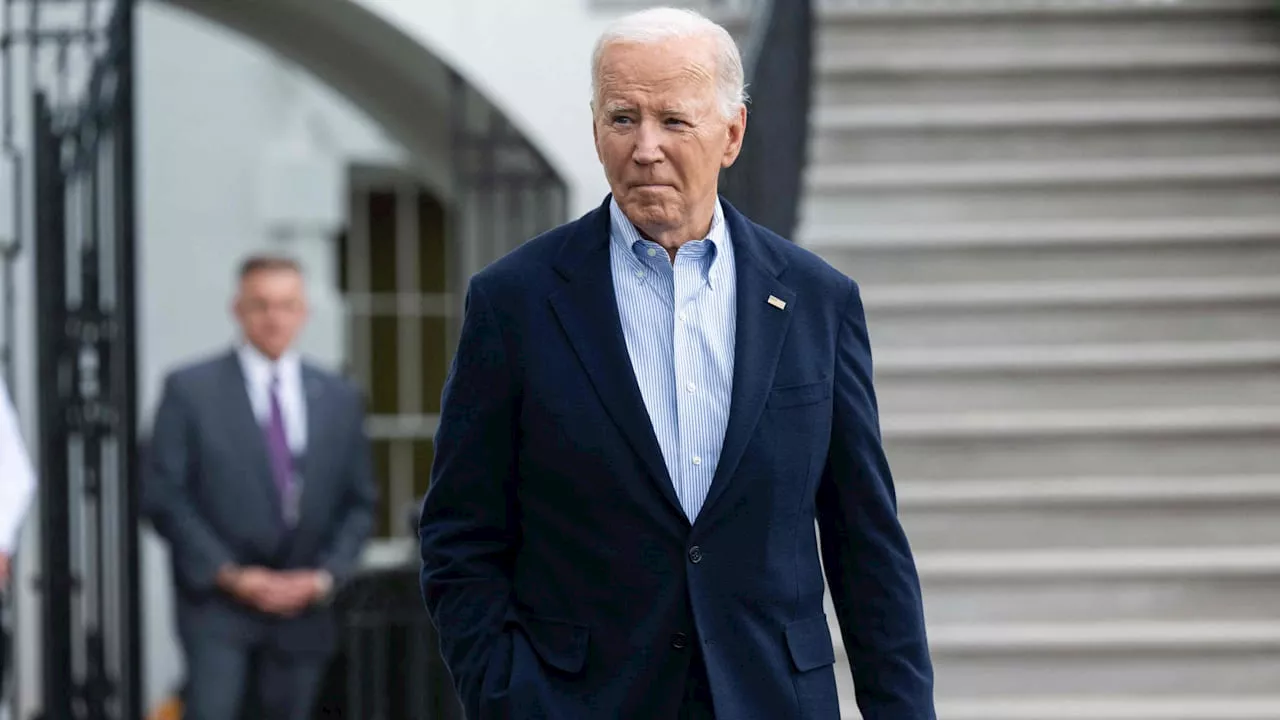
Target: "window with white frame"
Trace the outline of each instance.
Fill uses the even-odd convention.
[[[410,515],[427,487],[433,454],[432,439],[439,420],[440,396],[453,345],[452,335],[457,304],[450,279],[451,252],[447,241],[446,213],[442,201],[409,175],[400,171],[360,168],[351,174],[349,224],[340,238],[340,285],[348,307],[347,352],[350,374],[366,391],[369,403],[367,428],[371,439],[380,500],[376,537],[398,537],[412,534]]]

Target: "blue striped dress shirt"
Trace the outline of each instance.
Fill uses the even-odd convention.
[[[675,491],[690,522],[696,518],[712,482],[723,443],[729,413],[734,369],[736,317],[736,278],[733,246],[718,199],[709,233],[703,240],[687,242],[679,248],[673,263],[663,247],[643,238],[615,201],[611,201],[611,266],[616,300],[632,366]]]

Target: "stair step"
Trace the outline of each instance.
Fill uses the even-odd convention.
[[[930,644],[936,653],[945,654],[1044,652],[1049,653],[1077,653],[1083,651],[1170,651],[1221,650],[1234,651],[1251,649],[1280,651],[1280,622],[1124,622],[1016,624],[974,624],[936,625],[930,628]]]
[[[1265,475],[1172,478],[1168,477],[1097,477],[954,481],[912,479],[898,484],[897,495],[900,507],[907,511],[948,509],[960,511],[969,508],[1032,508],[1053,507],[1086,508],[1101,506],[1145,506],[1156,503],[1170,505],[1195,505],[1204,503],[1253,501],[1266,502],[1280,499],[1280,474]]]
[[[814,66],[818,73],[848,75],[875,74],[892,75],[900,79],[907,74],[931,74],[953,76],[996,73],[1002,76],[1039,75],[1046,73],[1075,72],[1108,73],[1115,70],[1152,69],[1171,72],[1180,72],[1209,69],[1274,68],[1280,65],[1280,48],[1269,45],[1138,45],[1083,47],[1071,45],[1001,46],[981,46],[965,47],[960,51],[950,48],[926,47],[874,48],[832,44],[820,49]]]
[[[1199,404],[1230,404],[1237,407],[1280,407],[1280,357],[1251,366],[1231,364],[1221,366],[1155,369],[1139,367],[1022,372],[1006,375],[997,373],[886,377],[876,381],[881,416],[890,418],[918,412],[981,412],[1028,411],[1046,407],[1066,411],[1104,411],[1118,408],[1157,409]]]
[[[1068,580],[1074,582],[1089,580],[1178,579],[1193,577],[1229,579],[1280,578],[1280,546],[1252,546],[1235,548],[1217,547],[1094,549],[1086,550],[1060,549],[977,551],[936,551],[918,554],[916,561],[920,576],[935,581],[991,582],[1001,580]]]
[[[919,552],[942,549],[979,551],[1004,549],[1012,544],[1023,549],[1121,550],[1127,547],[1145,549],[1194,545],[1199,547],[1280,546],[1280,475],[1170,478],[1066,478],[990,480],[909,480],[898,484],[899,507],[912,545]]]
[[[1006,131],[1012,128],[1037,127],[1061,128],[1128,125],[1143,127],[1166,124],[1206,125],[1211,124],[1268,123],[1280,119],[1280,99],[1258,98],[1226,100],[1212,103],[1181,100],[1112,101],[1083,105],[1075,101],[1046,101],[1031,103],[974,103],[935,108],[912,105],[891,105],[868,107],[846,106],[824,108],[814,111],[813,124],[818,131],[866,131],[907,128],[996,128]]]
[[[1065,348],[973,348],[957,350],[908,350],[881,352],[876,359],[876,384],[881,413],[890,416],[911,412],[1016,411],[1046,408],[1069,410],[1169,407],[1202,404],[1280,407],[1280,343],[1240,343],[1133,346],[1076,346]]]
[[[1122,435],[1135,438],[1176,434],[1206,435],[1261,430],[1280,430],[1280,406],[1259,408],[1219,407],[1087,410],[1083,411],[964,412],[948,413],[903,413],[880,419],[885,438],[932,440],[1006,438],[1060,438]],[[1280,454],[1280,443],[1275,450]]]
[[[953,502],[945,502],[976,481],[957,481],[945,484],[950,493],[936,493],[929,502],[901,502],[902,519],[913,548],[919,553],[937,549],[970,550],[996,550],[1015,546],[1026,549],[1109,549],[1193,546],[1201,547],[1230,547],[1254,545],[1280,545],[1280,476],[1257,476],[1246,485],[1226,479],[1213,493],[1175,493],[1193,481],[1172,482],[1170,488],[1117,478],[1110,495],[1039,498],[1033,494],[1017,495],[1016,487],[1039,487],[1039,483],[1017,480],[1000,483],[988,481],[987,491],[1002,484],[1011,490],[1010,497],[992,501],[978,493]],[[914,484],[904,483],[903,491]]]
[[[1204,16],[1265,11],[1275,7],[1269,0],[818,0],[816,5],[823,20],[869,20],[879,18],[908,18],[914,20],[935,20],[951,18],[972,18],[985,20],[1009,16],[1046,18],[1082,16],[1092,18],[1114,19],[1128,17],[1163,17],[1186,16],[1200,18]],[[750,4],[751,0],[737,0],[740,5]],[[593,0],[593,2],[608,2],[612,0]],[[620,2],[633,2],[637,0],[616,0]]]
[[[978,3],[950,0],[941,0],[923,7],[893,1],[853,8],[847,3],[823,3],[819,14],[820,49],[903,50],[909,48],[930,48],[954,51],[957,56],[972,48],[1024,47],[1041,49],[1059,47],[1091,48],[1195,46],[1275,46],[1280,29],[1275,27],[1276,11],[1270,0],[1207,0],[1168,2],[1097,2],[1087,6],[1057,2],[1045,2],[1017,5],[1010,3]]]
[[[875,247],[879,249],[935,247],[963,250],[988,247],[1010,250],[1022,247],[1043,248],[1057,246],[1095,245],[1106,247],[1131,244],[1154,248],[1164,244],[1187,244],[1216,240],[1227,242],[1250,241],[1280,242],[1280,216],[1264,217],[1224,217],[1169,220],[1160,218],[1117,221],[1096,221],[1085,219],[1072,219],[1050,224],[1037,222],[868,225],[864,223],[848,225],[806,226],[797,237],[806,246],[821,249],[831,246]]]
[[[1170,574],[1159,576],[1076,578],[1067,575],[1015,577],[1011,576],[983,579],[921,577],[928,623],[1001,622],[1089,622],[1101,620],[1136,620],[1195,621],[1210,607],[1217,618],[1245,621],[1280,620],[1280,611],[1274,599],[1280,590],[1280,573],[1233,576],[1188,573]]]
[[[1280,622],[1148,622],[1132,621],[1111,623],[1069,623],[1034,625],[935,625],[930,628],[930,642],[937,672],[938,696],[982,695],[1033,696],[1049,694],[1109,695],[1119,693],[1221,693],[1239,696],[1264,695],[1275,690],[1275,679],[1280,676]]]
[[[1010,374],[1061,371],[1092,371],[1190,369],[1217,369],[1237,367],[1268,366],[1280,362],[1280,342],[1262,341],[1218,344],[1079,345],[1065,348],[1001,347],[890,350],[876,354],[877,383],[885,378],[929,376],[937,374]]]
[[[1179,305],[1198,303],[1268,302],[1280,297],[1280,278],[1267,277],[1213,279],[1193,278],[1165,278],[1140,281],[1111,280],[1103,281],[1031,281],[996,283],[963,283],[920,285],[897,284],[889,285],[862,284],[861,291],[865,307],[877,309],[955,309],[1062,307]]]
[[[854,279],[874,286],[895,283],[919,284],[984,282],[1149,279],[1167,277],[1280,276],[1280,219],[1205,218],[1181,221],[1139,220],[1104,222],[1020,223],[941,226],[935,225],[802,227],[797,234],[799,242]]]
[[[1280,696],[1269,695],[1256,697],[1163,695],[1156,697],[1129,696],[1089,697],[1072,695],[1011,699],[999,697],[983,698],[966,697],[939,701],[937,707],[939,720],[1280,720]]]
[[[807,172],[807,183],[811,189],[822,192],[859,192],[867,190],[980,188],[1041,186],[1046,187],[1141,185],[1204,181],[1221,181],[1232,182],[1280,179],[1280,156],[1264,157],[1168,158],[1137,158],[1004,162],[924,164],[920,163],[866,166],[824,164],[813,167]]]
[[[832,168],[899,165],[930,168],[953,163],[1080,163],[1091,161],[1116,166],[1118,157],[1141,168],[1145,162],[1166,163],[1191,162],[1192,177],[1196,177],[1196,163],[1206,163],[1211,173],[1222,172],[1214,166],[1225,162],[1239,165],[1242,173],[1256,172],[1257,164],[1280,151],[1280,70],[1270,75],[1275,84],[1274,97],[1235,99],[1069,100],[1005,103],[878,105],[860,104],[816,109],[813,118],[815,133],[809,150],[816,171],[831,172]],[[1174,176],[1186,175],[1175,167]]]
[[[1269,341],[1280,336],[1280,278],[1224,278],[1220,279],[1044,282],[863,286],[863,296],[874,350],[1025,345],[1062,347],[1083,344],[1115,344]]]
[[[800,216],[805,225],[879,225],[907,221],[922,223],[1042,221],[1049,224],[1073,218],[1112,220],[1163,217],[1168,218],[1273,216],[1280,193],[1280,177],[1255,169],[1253,178],[1246,169],[1237,177],[1215,168],[1199,172],[1188,166],[1177,178],[1149,176],[1135,179],[1101,177],[1092,182],[1075,181],[1054,183],[1051,177],[1029,185],[1010,178],[1001,181],[958,185],[950,179],[940,184],[925,182],[913,185],[856,185],[826,186],[812,183],[802,202]]]
[[[887,456],[897,478],[948,477],[959,479],[994,479],[1104,475],[1167,475],[1177,477],[1222,474],[1266,474],[1280,467],[1280,445],[1275,440],[1280,429],[1280,409],[1196,408],[1188,409],[1162,408],[1137,411],[1028,412],[916,414],[881,414],[881,421]]]
[[[920,551],[915,555],[924,591],[926,612],[931,623],[993,622],[1066,622],[1110,620],[1196,620],[1210,607],[1223,620],[1280,621],[1280,605],[1274,601],[1280,590],[1280,546],[1225,547],[1095,548],[1052,548],[1026,549],[1012,542],[1019,549]]]
[[[1250,698],[1265,700],[1280,670],[1280,621],[1196,621],[1170,622],[1146,621],[1043,623],[930,624],[929,639],[936,671],[937,695],[941,698],[1000,696],[1003,702],[1061,694],[1082,698],[1112,696],[1123,693],[1167,695],[1175,693],[1228,694],[1238,701]],[[837,669],[843,695],[848,694],[848,664],[840,643]],[[829,613],[833,637],[839,637],[835,618]]]
[[[1280,96],[1280,49],[1273,45],[1139,46],[1099,47],[1057,46],[1020,48],[930,47],[887,48],[868,50],[857,45],[846,51],[834,42],[829,49],[819,45],[815,96],[817,120],[828,110],[877,107],[930,108],[944,112],[951,107],[981,103],[1014,105],[1066,100],[1085,107],[1096,103],[1146,101],[1224,103],[1253,98],[1266,101]]]
[[[924,592],[926,612],[930,623],[995,622],[1086,622],[1102,620],[1196,620],[1210,607],[1221,619],[1251,621],[1280,621],[1280,606],[1274,601],[1280,590],[1280,545],[1233,548],[1134,548],[937,551],[918,551],[916,558]]]

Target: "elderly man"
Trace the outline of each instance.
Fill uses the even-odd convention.
[[[458,351],[446,383],[431,486],[421,514],[422,591],[468,717],[572,720],[698,718],[781,720],[840,717],[833,665],[835,655],[823,604],[825,567],[865,719],[933,719],[932,679],[917,571],[896,511],[890,472],[880,442],[866,324],[856,284],[814,256],[748,220],[717,196],[718,173],[737,159],[745,129],[742,62],[725,30],[694,13],[662,8],[628,16],[603,33],[594,56],[593,135],[612,193],[599,209],[525,244],[472,278]]]

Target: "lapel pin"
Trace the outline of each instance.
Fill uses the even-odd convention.
[[[777,296],[769,295],[767,302],[771,305],[779,309],[785,309],[786,306],[786,302],[776,297]]]

